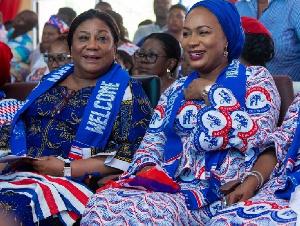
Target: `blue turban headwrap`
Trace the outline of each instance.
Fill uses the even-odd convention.
[[[205,7],[215,15],[220,23],[228,42],[228,49],[227,47],[228,55],[228,61],[230,62],[234,59],[238,59],[242,52],[244,44],[245,38],[243,29],[241,25],[241,19],[237,9],[234,4],[226,0],[203,0],[196,3],[191,7],[187,14],[188,15],[194,8],[199,7]]]

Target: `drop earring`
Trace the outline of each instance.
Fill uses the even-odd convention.
[[[228,57],[228,53],[227,48],[229,47],[225,46],[223,54],[223,56],[227,58]]]

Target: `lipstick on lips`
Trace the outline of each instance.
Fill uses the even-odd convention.
[[[190,60],[195,61],[200,60],[204,55],[204,51],[196,50],[192,51],[188,51],[189,56]]]

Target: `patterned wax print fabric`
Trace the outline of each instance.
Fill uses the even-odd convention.
[[[268,29],[274,41],[274,50],[275,52],[274,57],[271,61],[267,63],[267,68],[272,75],[287,75],[291,77],[293,81],[300,81],[300,22],[299,24],[300,18],[300,0],[269,0],[269,6],[262,12],[261,16],[258,20]],[[248,16],[257,19],[258,8],[257,4],[257,0],[237,0],[236,6],[241,16]]]
[[[80,198],[83,208],[87,200],[79,196],[77,191],[81,191],[85,194],[84,198],[91,195],[91,192],[81,184],[67,179],[67,181],[56,181],[56,179],[51,177],[27,172],[15,172],[6,174],[0,175],[0,207],[5,206],[7,211],[10,210],[22,221],[26,218],[25,225],[32,225],[42,220],[51,218],[54,214],[58,214],[59,219],[67,225],[71,225],[82,213],[84,209],[77,209],[76,200]],[[25,112],[21,115],[26,125],[27,145],[28,155],[34,157],[53,155],[68,158],[71,143],[75,137],[76,132],[81,120],[84,109],[92,92],[93,87],[87,87],[77,91],[72,91],[63,86],[54,86],[36,99]],[[126,170],[132,160],[133,154],[137,149],[144,135],[152,114],[151,105],[140,83],[131,79],[125,92],[123,97],[122,102],[111,133],[106,145],[105,150],[95,147],[92,151],[92,155],[96,155],[101,152],[108,153],[116,153],[106,159],[105,164],[122,170]],[[7,139],[6,147],[9,148],[9,129],[5,129],[6,133],[2,133],[1,141]],[[54,204],[44,199],[44,193],[51,190]],[[25,197],[35,197],[35,203]],[[57,206],[55,211],[49,211],[53,208],[50,204]],[[27,193],[24,193],[24,187],[27,182],[26,188],[29,189]],[[73,203],[70,203],[70,197],[73,197]],[[59,183],[68,184],[63,187]],[[23,195],[24,199],[16,198]],[[79,210],[73,214],[74,209]],[[27,208],[28,204],[32,208]],[[68,193],[73,191],[72,195]],[[67,216],[64,211],[67,210]],[[31,213],[32,217],[28,217]]]
[[[288,199],[279,198],[275,193],[281,190],[284,190],[289,178],[286,171],[290,166],[284,162],[285,158],[293,140],[298,123],[297,123],[299,115],[298,114],[300,107],[300,94],[298,94],[286,113],[282,126],[278,128],[269,136],[268,140],[273,140],[276,148],[276,154],[278,162],[271,176],[271,178],[257,193],[254,197],[246,201],[235,204],[220,211],[209,223],[209,225],[245,225],[249,224],[254,225],[264,225],[268,226],[277,225],[296,225],[297,215],[292,209],[290,205],[290,200]],[[298,150],[293,166],[291,175],[296,174],[300,172],[300,153]]]
[[[208,188],[210,173],[206,174],[205,155],[211,151],[215,154],[224,150],[215,151],[221,149],[228,150],[227,154],[220,166],[214,169],[211,177],[222,178],[222,184],[230,180],[239,178],[252,167],[257,157],[269,144],[265,142],[265,137],[275,129],[279,113],[280,99],[274,82],[268,71],[261,67],[247,67],[247,72],[245,109],[240,109],[230,114],[240,113],[239,118],[237,114],[231,125],[231,131],[244,127],[240,119],[243,114],[252,126],[257,125],[257,132],[246,141],[238,134],[231,132],[227,141],[223,136],[212,138],[203,127],[203,121],[199,121],[201,114],[207,109],[214,111],[211,115],[207,115],[208,124],[217,129],[228,123],[225,117],[220,120],[214,120],[213,115],[221,113],[217,107],[213,110],[207,106],[203,100],[182,100],[181,105],[176,117],[173,130],[179,135],[183,145],[183,152],[176,157],[179,161],[179,165],[176,170],[174,180],[178,182],[181,188],[181,192],[172,193],[145,191],[135,189],[119,188],[109,188],[95,194],[89,200],[81,222],[82,225],[88,225],[92,222],[96,224],[119,225],[136,225],[140,224],[153,225],[204,225],[215,214],[217,210],[222,208],[221,199],[211,202],[198,191]],[[157,165],[163,167],[169,164],[165,159],[164,146],[166,142],[165,133],[156,130],[167,112],[167,106],[177,89],[181,89],[187,77],[176,81],[163,93],[154,113],[148,129],[128,171],[123,174],[120,179],[125,180],[133,175],[145,166]],[[209,96],[213,98],[219,98],[216,89],[219,85],[214,85],[210,91]],[[208,144],[200,149],[199,142]],[[219,108],[226,106],[225,99],[222,104]],[[182,192],[185,190],[191,190],[189,194]],[[199,208],[190,208],[195,205]],[[233,97],[233,101],[237,100]]]
[[[16,39],[9,39],[9,38],[12,34],[14,30],[14,28],[13,28],[8,31],[7,38],[7,45],[10,47],[13,54],[13,58],[11,61],[11,73],[14,74],[21,75],[25,80],[26,76],[30,73],[30,66],[29,57],[31,53],[33,50],[33,44],[32,40],[28,34],[24,34],[15,38]],[[12,82],[14,78],[12,76]]]

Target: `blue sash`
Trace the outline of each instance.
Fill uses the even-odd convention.
[[[80,124],[72,145],[81,148],[86,148],[97,147],[104,148],[113,127],[114,122],[117,115],[126,89],[130,78],[129,74],[124,70],[118,64],[114,63],[109,71],[104,75],[99,78],[94,89],[93,90],[86,107]],[[12,123],[11,130],[11,150],[13,155],[26,155],[27,153],[25,127],[23,122],[20,118],[21,114],[28,108],[33,101],[56,84],[64,79],[74,71],[74,64],[68,64],[49,74],[47,76],[32,92],[28,97],[25,104],[17,113]]]
[[[187,78],[181,89],[175,90],[168,100],[164,123],[164,132],[167,140],[165,146],[165,162],[167,162],[164,167],[168,173],[170,177],[174,177],[175,172],[178,166],[180,157],[178,158],[182,153],[183,149],[181,140],[179,136],[175,133],[173,128],[175,119],[178,111],[181,105],[181,102],[184,98],[183,90],[195,79],[199,78],[197,71],[193,71]],[[229,66],[223,69],[216,81],[216,83],[221,85],[226,88],[230,89],[242,107],[246,106],[245,105],[246,87],[246,67],[242,64],[235,60],[229,65]],[[206,153],[206,169],[211,169],[215,165],[219,163],[223,160],[227,153],[223,151],[216,152],[212,152]]]

